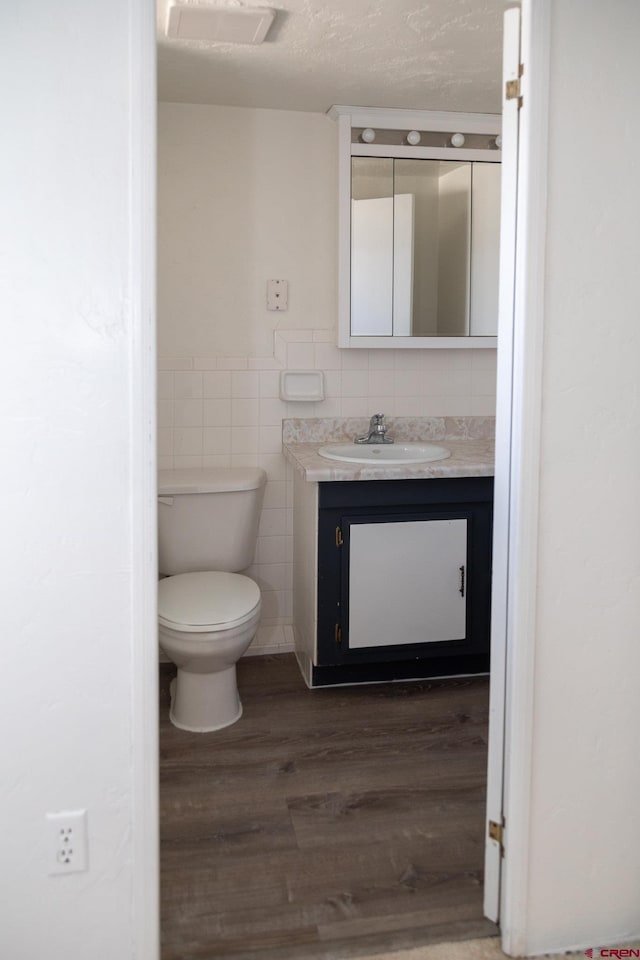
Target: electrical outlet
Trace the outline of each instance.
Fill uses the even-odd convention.
[[[49,874],[63,874],[87,870],[87,813],[86,809],[46,814],[48,837],[48,848]]]

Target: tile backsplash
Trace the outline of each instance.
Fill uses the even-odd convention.
[[[158,363],[158,464],[160,468],[257,465],[264,468],[268,477],[254,563],[247,572],[260,586],[263,599],[263,615],[259,632],[248,653],[292,650],[292,473],[282,454],[282,420],[293,418],[363,418],[380,411],[391,417],[494,417],[495,411],[496,352],[492,349],[468,350],[340,350],[334,345],[335,333],[325,330],[277,330],[272,357],[160,357]],[[324,372],[325,400],[317,402],[286,402],[279,399],[279,378],[282,369],[316,369]]]

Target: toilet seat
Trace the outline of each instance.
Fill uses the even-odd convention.
[[[213,571],[204,571],[174,575],[159,581],[158,598],[158,620],[160,625],[185,633],[213,633],[228,630],[251,620],[260,609],[261,599],[260,590],[254,581],[241,574]]]

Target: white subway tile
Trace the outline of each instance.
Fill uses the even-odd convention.
[[[287,367],[290,369],[297,369],[308,370],[314,368],[314,354],[315,348],[313,343],[309,342],[289,342],[287,349]]]
[[[159,357],[157,363],[158,370],[172,370],[176,371],[183,370],[191,370],[193,367],[193,358]]]
[[[314,368],[324,370],[341,369],[341,352],[333,343],[314,343]]]
[[[341,390],[342,398],[365,398],[368,394],[368,371],[352,369],[342,370],[341,377]]]
[[[174,395],[174,376],[173,371],[159,371],[157,375],[157,396],[159,400],[166,399],[173,399]]]
[[[159,428],[157,432],[157,452],[159,456],[173,456],[173,428]]]
[[[422,371],[416,370],[406,370],[402,371],[396,370],[394,377],[395,396],[400,397],[413,397],[420,396],[424,393],[425,385],[425,379]]]
[[[254,567],[255,575],[261,590],[290,590],[292,586],[292,564],[261,564]]]
[[[368,409],[373,412],[381,412],[387,417],[396,415],[396,399],[388,396],[383,397],[369,396],[367,399]]]
[[[216,370],[218,367],[218,357],[212,357],[210,358],[194,358],[194,369],[205,371]]]
[[[246,370],[248,367],[248,358],[245,356],[237,356],[235,357],[220,357],[218,360],[218,369],[235,371]]]
[[[198,456],[183,455],[173,457],[174,463],[174,469],[183,469],[202,468],[202,457]]]
[[[256,452],[252,454],[231,454],[231,467],[258,467],[258,456]]]
[[[324,401],[320,401],[315,404],[317,416],[323,418],[334,418],[342,416],[342,403],[341,399],[334,397],[325,397]]]
[[[256,558],[258,563],[292,563],[292,537],[286,536],[269,536],[258,538],[257,545]]]
[[[395,351],[384,349],[373,349],[369,351],[369,370],[393,370],[395,366]]]
[[[226,398],[221,398],[217,399],[205,399],[203,402],[203,424],[206,426],[230,426],[232,417],[232,403],[230,399]]]
[[[199,372],[176,371],[174,374],[174,395],[175,399],[201,398],[203,394],[203,375]]]
[[[183,427],[176,427],[173,431],[173,449],[174,457],[183,456],[202,456],[203,450],[203,432],[201,428]]]
[[[280,376],[279,372],[273,371],[261,371],[259,375],[259,394],[260,398],[271,398],[269,399],[279,398],[279,386]]]
[[[251,454],[258,453],[259,449],[259,428],[256,426],[234,426],[232,429],[231,444],[231,450],[232,454]]]
[[[472,396],[495,396],[496,392],[496,371],[492,369],[478,369],[472,366],[471,377],[471,390]]]
[[[325,328],[313,330],[313,342],[321,342],[336,343],[337,339],[337,333],[335,327]]]
[[[340,399],[342,395],[341,389],[342,379],[342,375],[341,371],[328,370],[324,372],[324,378],[325,398],[336,398]]]
[[[265,487],[263,509],[278,508],[282,508],[286,507],[286,481],[268,481]]]
[[[172,399],[159,399],[157,403],[157,425],[159,428],[168,427],[172,427],[174,423],[174,405]]]
[[[289,343],[298,342],[311,342],[313,338],[313,330],[295,329],[281,329],[279,332],[284,340]]]
[[[231,397],[235,399],[242,398],[257,398],[259,394],[260,375],[258,371],[233,371],[231,379]]]
[[[443,398],[444,416],[467,416],[472,407],[472,398],[469,396],[448,396]]]
[[[368,377],[368,396],[393,397],[395,392],[395,378],[393,370],[369,370]]]
[[[274,454],[282,451],[282,430],[281,425],[277,426],[261,426],[259,432],[259,445],[258,449],[261,454]]]
[[[203,401],[200,399],[178,399],[174,401],[174,425],[177,427],[201,427],[203,423]]]
[[[248,369],[251,370],[261,371],[274,370],[280,370],[281,366],[277,360],[272,356],[268,357],[248,357]]]
[[[257,426],[259,422],[259,401],[256,399],[232,399],[231,404],[231,421],[233,426]]]
[[[415,397],[396,397],[395,402],[395,417],[420,417],[425,416],[425,398],[419,396]]]
[[[287,475],[287,469],[288,465],[282,452],[275,454],[271,454],[259,453],[258,464],[266,471],[269,480],[279,480],[286,479]]]
[[[216,371],[214,372],[205,372],[203,375],[203,396],[206,398],[229,398],[231,395],[231,371]]]
[[[369,351],[365,349],[347,349],[341,351],[342,369],[352,371],[366,371],[369,367]]]
[[[287,509],[263,509],[261,514],[258,537],[283,536],[287,535]]]
[[[287,415],[287,404],[279,399],[263,398],[259,402],[259,421],[261,425],[269,425],[282,427],[282,421]]]
[[[173,469],[174,467],[173,456],[157,456],[157,470]]]
[[[229,456],[231,452],[231,428],[228,426],[221,426],[217,427],[205,427],[202,432],[203,436],[203,454],[209,456],[218,456],[222,455]]]
[[[486,396],[477,396],[471,398],[471,416],[495,416],[496,412],[496,400],[495,395],[488,395]]]
[[[365,398],[343,398],[342,403],[342,416],[346,418],[355,417],[366,417],[372,415],[369,409],[368,400]]]
[[[221,454],[219,455],[203,455],[202,460],[202,466],[206,468],[216,468],[221,467],[226,468],[231,466],[231,458],[230,454]]]

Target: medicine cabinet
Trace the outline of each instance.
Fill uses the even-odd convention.
[[[339,346],[368,348],[495,347],[497,330],[500,200],[500,116],[334,106],[328,113],[339,125]]]

